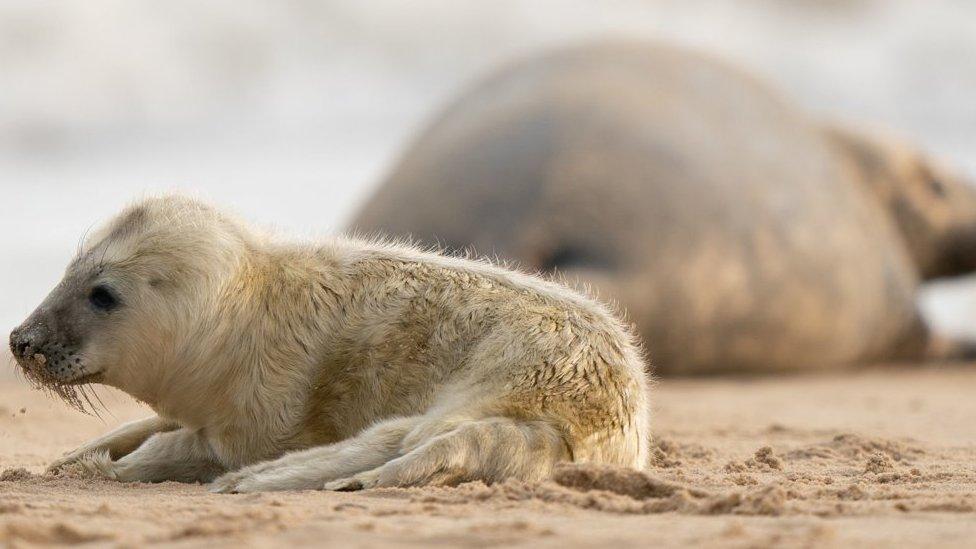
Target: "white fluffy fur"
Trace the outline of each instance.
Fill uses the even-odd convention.
[[[649,412],[645,366],[627,330],[602,305],[557,284],[479,261],[448,257],[398,244],[339,237],[312,244],[287,243],[265,236],[204,204],[178,196],[147,200],[126,210],[84,244],[67,277],[96,279],[117,289],[124,304],[102,331],[84,344],[89,371],[150,405],[159,416],[124,426],[57,461],[55,466],[83,459],[90,469],[123,481],[212,481],[215,491],[232,492],[295,489],[353,489],[510,478],[543,479],[559,461],[601,462],[642,468],[647,456]]]

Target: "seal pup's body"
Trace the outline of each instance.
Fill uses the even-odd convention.
[[[915,303],[921,281],[976,271],[976,191],[912,147],[824,124],[752,76],[720,60],[668,45],[613,41],[565,48],[517,62],[494,72],[450,103],[413,142],[351,224],[358,231],[411,237],[450,249],[475,249],[543,272],[558,271],[566,278],[583,280],[620,304],[636,324],[659,374],[674,374],[843,368],[875,361],[944,359],[971,354],[973,345],[934,338]]]
[[[11,349],[31,378],[69,392],[73,381],[95,381],[116,387],[149,404],[159,416],[130,424],[68,455],[54,466],[78,460],[108,476],[126,481],[209,481],[230,470],[213,485],[218,491],[243,491],[421,485],[510,478],[544,479],[558,461],[583,461],[642,467],[649,443],[646,369],[626,329],[599,304],[556,284],[478,261],[450,258],[399,245],[338,237],[315,245],[279,243],[198,202],[173,197],[153,199],[130,208],[86,242],[59,286],[11,338]]]

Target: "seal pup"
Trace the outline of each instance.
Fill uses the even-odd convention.
[[[52,467],[76,462],[105,476],[123,481],[212,481],[215,492],[235,492],[298,489],[352,489],[548,477],[556,462],[573,461],[643,467],[648,453],[648,385],[643,358],[624,325],[597,302],[552,282],[480,261],[447,257],[405,245],[340,237],[316,243],[290,243],[262,233],[209,206],[187,198],[172,196],[147,200],[128,208],[84,242],[60,283],[10,338],[11,350],[29,378],[81,407],[80,388],[91,382],[113,386],[148,404],[158,416],[129,424],[68,454]]]
[[[455,250],[474,249],[536,270],[586,282],[621,305],[636,324],[659,374],[762,372],[848,367],[866,362],[974,357],[974,345],[933,335],[915,304],[921,281],[976,270],[976,197],[973,187],[913,147],[864,134],[810,116],[757,79],[727,63],[698,53],[654,43],[608,42],[561,49],[501,68],[459,96],[416,138],[350,226],[369,233],[407,236]]]

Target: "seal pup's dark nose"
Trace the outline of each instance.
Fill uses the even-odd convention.
[[[10,336],[9,345],[12,354],[17,358],[23,358],[30,344],[30,343],[25,335],[25,331],[21,328],[17,328],[11,332]]]
[[[40,345],[39,339],[40,331],[36,327],[32,328],[28,328],[23,325],[11,332],[10,339],[10,349],[15,358],[24,359],[29,358],[27,354],[32,354]]]

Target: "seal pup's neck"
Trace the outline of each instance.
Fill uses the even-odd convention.
[[[187,323],[187,332],[178,335],[177,352],[159,369],[160,379],[129,393],[146,402],[161,415],[175,420],[188,427],[225,431],[238,431],[249,436],[268,437],[282,436],[298,422],[303,410],[310,370],[334,363],[328,355],[335,346],[333,340],[338,331],[343,297],[348,294],[349,281],[343,276],[341,248],[330,245],[268,245],[247,247],[229,276],[215,282],[200,300],[199,314]]]

